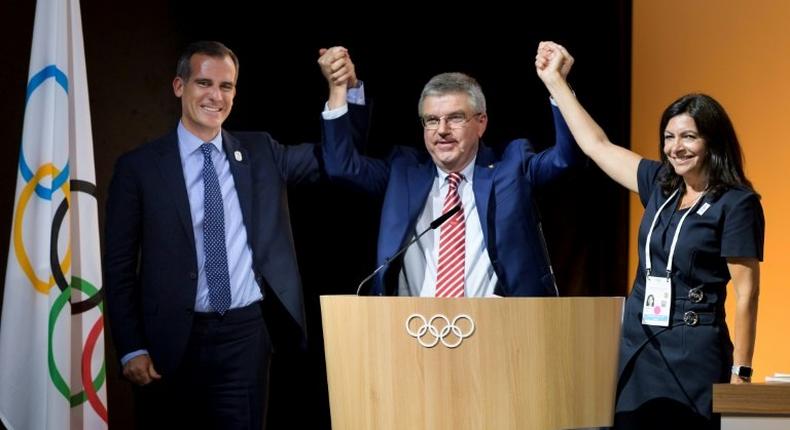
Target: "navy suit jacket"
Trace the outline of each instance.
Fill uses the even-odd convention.
[[[558,109],[553,107],[556,136],[555,146],[536,154],[526,139],[513,140],[499,157],[481,142],[475,162],[473,190],[487,250],[498,279],[495,294],[506,296],[555,296],[557,291],[534,200],[534,189],[551,182],[572,166],[583,164],[585,158],[575,143]],[[323,154],[326,172],[333,179],[349,183],[370,193],[384,196],[378,242],[377,261],[381,265],[414,235],[416,222],[425,205],[437,171],[436,166],[426,151],[397,146],[387,160],[372,159],[358,154],[350,114],[336,119],[323,121]],[[372,288],[372,294],[379,295],[397,293],[396,276],[401,266],[399,261],[377,275]]]
[[[117,161],[107,200],[104,270],[108,309],[113,337],[119,357],[136,350],[147,349],[159,373],[167,376],[180,364],[190,334],[197,288],[198,270],[192,221],[175,128],[171,133],[125,154]],[[255,278],[264,296],[264,315],[273,339],[285,337],[302,341],[305,331],[304,302],[289,218],[286,185],[320,178],[319,158],[314,145],[282,146],[265,133],[230,133],[223,130],[223,143],[234,181],[253,258]],[[237,150],[241,155],[241,161],[233,155]]]

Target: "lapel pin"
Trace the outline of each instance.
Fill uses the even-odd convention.
[[[242,154],[240,151],[236,150],[235,152],[234,150],[234,157],[236,161],[241,162],[242,160]]]

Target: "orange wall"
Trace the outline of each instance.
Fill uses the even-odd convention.
[[[790,0],[633,0],[632,117],[631,148],[643,156],[654,159],[658,157],[658,123],[663,109],[676,98],[688,92],[703,92],[713,96],[725,107],[732,119],[745,153],[747,175],[761,195],[766,218],[765,260],[761,267],[761,283],[756,350],[753,365],[756,371],[755,381],[762,382],[765,376],[778,372],[790,372],[790,288],[790,174]],[[636,272],[636,231],[643,211],[637,197],[631,194],[631,219],[630,274]],[[729,285],[728,321],[733,334],[734,294]]]

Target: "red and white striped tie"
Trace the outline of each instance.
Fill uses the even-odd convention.
[[[465,220],[463,208],[461,210],[456,213],[446,222],[442,226],[440,231],[439,252],[435,297],[464,297],[465,261]],[[446,212],[461,203],[458,188],[460,182],[463,178],[460,173],[454,172],[448,175],[449,188],[446,196],[442,213]]]

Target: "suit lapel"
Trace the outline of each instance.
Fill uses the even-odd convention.
[[[404,225],[405,229],[401,238],[401,243],[404,242],[408,234],[409,230],[413,228],[421,212],[425,206],[436,174],[436,166],[432,161],[410,167],[408,173],[408,225]]]
[[[432,185],[436,167],[431,161],[426,163],[409,165],[406,169],[404,176],[405,183],[396,186],[397,192],[391,195],[392,199],[387,198],[382,213],[382,222],[378,260],[383,263],[385,258],[391,256],[407,241],[425,204]]]
[[[183,227],[193,247],[195,243],[191,214],[181,161],[178,148],[178,139],[176,131],[174,129],[173,132],[166,136],[162,144],[157,148],[160,156],[156,161],[165,185],[175,205]]]
[[[249,153],[233,135],[223,130],[223,144],[233,178],[240,205],[242,212],[243,219],[248,230],[248,238],[252,239],[249,233],[251,225],[252,215],[252,185],[250,161]]]
[[[409,165],[406,169],[405,176],[405,184],[401,183],[393,199],[385,203],[382,215],[382,223],[379,241],[378,255],[379,263],[383,264],[386,258],[391,257],[409,238],[413,232],[418,218],[427,200],[436,172],[436,167],[433,162]],[[397,286],[393,292],[384,288],[386,276],[399,265],[391,265],[384,271],[380,272],[377,276],[377,284],[381,287],[384,294],[397,294]],[[404,208],[407,212],[407,216],[403,216]]]
[[[495,158],[492,150],[481,143],[475,163],[473,190],[479,218],[484,237],[485,243],[488,244],[488,209],[493,181],[494,167]]]

